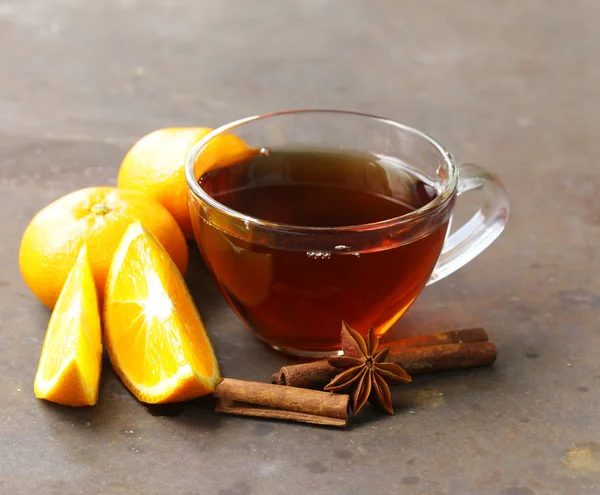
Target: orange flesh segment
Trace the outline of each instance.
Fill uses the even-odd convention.
[[[144,402],[157,403],[184,400],[211,393],[220,379],[218,364],[202,321],[180,274],[160,244],[138,224],[133,224],[126,232],[112,262],[106,291],[105,320],[107,346],[113,367],[134,395]]]
[[[50,319],[34,383],[34,390],[36,397],[65,405],[76,406],[92,405],[97,402],[100,377],[102,348],[100,319],[95,284],[87,256],[87,249],[85,244],[79,254],[77,260],[64,285]]]

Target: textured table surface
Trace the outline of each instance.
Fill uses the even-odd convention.
[[[353,493],[448,495],[596,494],[600,492],[600,260],[597,249],[600,239],[600,65],[600,3],[593,1],[350,1],[316,0],[243,2],[107,0],[96,2],[65,0],[0,1],[0,460],[0,493],[197,494],[243,495]],[[20,236],[34,212],[61,195],[82,186],[113,184],[122,157],[133,142],[152,129],[174,125],[216,125],[251,114],[293,107],[336,107],[381,114],[417,127],[439,139],[462,161],[476,161],[501,175],[512,200],[512,215],[503,237],[465,269],[427,289],[394,331],[419,332],[483,325],[499,347],[499,358],[494,368],[421,377],[394,394],[395,416],[387,418],[367,409],[345,431],[288,423],[213,415],[207,399],[187,404],[176,417],[144,406],[132,398],[105,362],[98,406],[82,410],[66,409],[36,400],[31,387],[49,314],[23,284],[16,262]],[[216,346],[225,376],[264,380],[287,360],[265,348],[246,331],[217,293],[194,251],[188,281]]]

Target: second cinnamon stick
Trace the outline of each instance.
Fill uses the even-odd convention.
[[[213,394],[218,400],[215,410],[223,413],[291,420],[333,426],[346,426],[348,419],[349,396],[344,394],[335,394],[302,388],[284,387],[280,385],[231,379],[225,378],[219,384]]]
[[[488,341],[488,336],[484,329],[479,328],[472,328],[448,331],[425,335],[421,335],[410,337],[404,339],[386,343],[380,343],[379,348],[391,347],[399,349],[402,348],[412,348],[434,345],[468,343],[483,342]]]
[[[387,360],[401,366],[407,373],[412,374],[444,371],[492,365],[496,358],[496,346],[487,340],[482,342],[457,343],[434,345],[426,345],[422,347],[415,347],[391,346]],[[272,376],[272,383],[294,387],[317,389],[321,389],[341,371],[331,366],[326,360],[314,362],[283,367]]]

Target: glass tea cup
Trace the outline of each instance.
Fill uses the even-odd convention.
[[[372,326],[380,337],[405,313],[424,287],[449,275],[477,256],[500,235],[508,219],[509,205],[505,189],[496,176],[475,165],[457,165],[451,154],[430,137],[417,130],[385,118],[338,110],[295,110],[255,116],[233,122],[214,130],[194,146],[186,160],[185,171],[190,192],[189,203],[194,232],[203,259],[229,304],[250,329],[270,346],[291,354],[315,357],[339,353],[342,320],[363,334]],[[281,203],[271,203],[260,217],[227,204],[226,198],[250,191],[263,191],[254,197],[255,204],[272,199],[267,189],[274,184],[293,185],[298,176],[311,187],[326,187],[337,193],[343,187],[344,199],[328,207],[345,211],[361,205],[366,191],[385,201],[426,190],[429,198],[400,214],[362,224],[327,225],[281,221],[282,210],[310,213],[319,200],[314,197],[295,198],[294,194],[279,196]],[[472,190],[482,191],[482,204],[473,217],[449,236],[449,229],[457,196]],[[264,168],[258,160],[269,160],[290,150],[303,150],[304,163],[293,167],[282,160]],[[337,157],[311,164],[311,157]],[[345,155],[370,158],[366,160],[343,159]],[[216,150],[224,153],[221,164]],[[251,155],[254,162],[245,162]],[[330,155],[319,154],[325,149]]]

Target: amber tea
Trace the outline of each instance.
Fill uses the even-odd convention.
[[[350,245],[343,231],[334,227],[363,226],[400,217],[424,206],[435,198],[439,192],[426,179],[394,159],[364,152],[317,148],[284,147],[268,149],[242,163],[210,172],[200,178],[199,184],[210,196],[228,208],[260,220],[286,225],[327,228],[327,245],[332,245],[332,234],[334,249],[323,249],[314,238],[309,245],[296,236],[276,243],[252,240],[252,225],[247,225],[245,231],[237,233],[215,222],[200,221],[196,234],[204,256],[210,259],[213,276],[238,314],[259,337],[279,348],[316,352],[338,348],[342,319],[363,333],[372,323],[381,334],[409,307],[426,283],[441,251],[448,225],[447,219],[425,236],[407,243],[393,243],[382,236],[380,243],[365,250]]]

